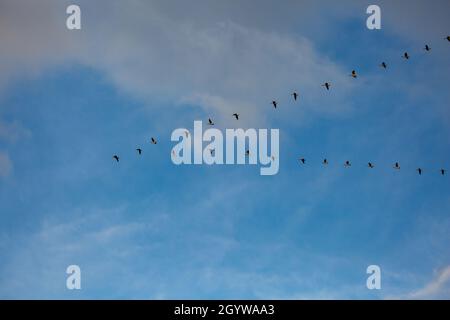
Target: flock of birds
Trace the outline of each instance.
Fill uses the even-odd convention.
[[[400,162],[395,162],[393,165],[393,169],[398,170],[402,169],[399,163]],[[343,163],[344,167],[348,168],[352,166],[351,161],[347,160]],[[371,169],[375,168],[375,164],[372,162],[367,162],[367,167]],[[424,169],[420,167],[415,170],[417,171],[419,175],[423,175]],[[324,158],[322,162],[322,164],[326,166],[326,165],[330,164],[327,158]],[[445,175],[447,171],[446,169],[441,168],[439,171],[441,175]],[[306,165],[306,159],[304,158],[300,158],[299,160],[302,165]]]
[[[293,96],[294,102],[298,100],[300,96],[298,92],[295,91],[290,94]],[[331,90],[331,82],[326,82],[321,85],[327,90]],[[358,77],[356,70],[351,70],[350,76],[355,79]],[[402,56],[403,59],[408,60],[411,58],[408,52],[404,52]],[[399,162],[395,162],[393,167],[396,171],[401,169]],[[379,66],[384,69],[389,68],[387,64],[384,60]],[[275,100],[272,100],[271,105],[272,103],[273,108],[277,109],[279,103]],[[431,47],[427,44],[422,48],[427,52],[431,52]],[[351,162],[347,160],[344,163],[344,167],[348,168],[352,166]],[[156,145],[158,141],[152,136],[149,143]],[[375,168],[374,162],[368,162],[367,167],[371,169]],[[441,175],[446,175],[447,170],[442,167],[439,171]],[[423,168],[419,167],[416,170],[419,175],[422,175],[424,171]],[[113,155],[113,158],[117,163],[121,160],[117,154]],[[299,162],[304,165],[306,164],[306,158],[299,158]],[[240,116],[238,113],[233,113],[232,116],[238,121]],[[215,124],[211,118],[208,118],[208,125],[212,126]],[[142,150],[139,146],[136,150],[138,155],[142,155]],[[329,164],[328,159],[324,158],[322,162],[325,166]],[[450,35],[445,38],[450,43]],[[245,154],[248,156],[250,155],[249,150],[247,150]],[[186,131],[186,137],[190,133]],[[211,154],[215,151],[214,150],[210,150]]]

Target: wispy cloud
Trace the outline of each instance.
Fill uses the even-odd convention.
[[[434,273],[430,280],[429,280],[421,287],[417,289],[410,289],[410,291],[405,293],[400,293],[396,295],[388,295],[384,298],[393,300],[404,299],[424,300],[431,299],[450,299],[450,266],[447,266],[435,272]],[[408,282],[417,282],[417,276],[413,274],[408,274],[404,280],[408,280]],[[406,275],[396,275],[396,277],[404,278]],[[395,291],[401,291],[398,287]]]
[[[408,294],[407,297],[413,299],[450,299],[450,266],[448,266],[436,273],[436,274],[430,282],[426,284],[423,288],[419,289]]]
[[[186,97],[197,97],[196,102],[208,112],[217,112],[218,118],[232,109],[244,109],[255,117],[262,106],[270,110],[270,101],[275,98],[284,104],[283,95],[288,97],[292,91],[301,89],[309,103],[323,93],[320,84],[327,80],[340,88],[321,104],[315,107],[315,113],[336,114],[349,106],[342,102],[353,86],[341,67],[329,57],[319,53],[308,39],[300,35],[286,34],[261,30],[237,23],[227,18],[202,24],[192,20],[174,19],[171,11],[150,2],[134,1],[129,3],[113,2],[106,6],[104,14],[91,17],[86,4],[83,28],[79,33],[70,32],[59,26],[66,16],[55,8],[62,8],[62,4],[53,5],[49,2],[31,3],[16,5],[8,2],[1,14],[1,20],[7,20],[8,27],[2,28],[2,41],[6,50],[2,50],[2,60],[0,68],[6,70],[0,77],[7,77],[13,73],[17,75],[36,70],[44,70],[73,63],[80,63],[104,72],[119,89],[143,99],[159,97],[164,100],[181,101]],[[99,51],[98,42],[99,37],[108,39]],[[331,101],[335,102],[333,108],[326,107]],[[32,37],[33,41],[16,41]],[[55,46],[59,47],[59,53],[53,51]],[[110,21],[123,21],[117,25]]]

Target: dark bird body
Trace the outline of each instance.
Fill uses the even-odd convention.
[[[273,107],[276,109],[277,107],[277,103],[274,99],[272,102]]]
[[[326,82],[321,86],[323,86],[327,89],[325,90],[329,90],[331,86],[331,84],[327,82]]]

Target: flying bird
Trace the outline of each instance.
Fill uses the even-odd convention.
[[[151,137],[151,143],[156,145],[157,143],[156,139],[153,137]]]
[[[330,89],[331,85],[330,83],[326,82],[321,86],[324,86],[328,91]]]
[[[410,57],[409,54],[406,52],[405,51],[402,57],[406,59],[407,61]]]
[[[140,156],[142,152],[142,149],[141,148],[137,148],[136,151],[137,151]]]
[[[346,167],[350,167],[351,165],[350,161],[347,160],[344,165]]]
[[[400,168],[400,166],[398,162],[395,163],[393,168],[399,170]]]
[[[274,99],[272,102],[272,104],[276,110],[277,107],[277,103]]]
[[[351,75],[350,76],[354,78],[357,78],[357,74],[355,70],[352,70]]]
[[[235,113],[232,115],[237,119],[235,120],[239,120],[239,114]]]
[[[292,95],[294,99],[294,101],[296,101],[298,96],[298,93],[294,91],[292,94]]]
[[[210,117],[208,120],[208,124],[210,125],[214,125],[214,123],[211,119]]]
[[[441,169],[441,171],[440,169],[441,175],[445,175],[446,170],[445,169]]]
[[[115,158],[116,162],[119,162],[119,157],[116,155],[114,155],[113,158],[114,160]]]
[[[380,67],[381,67],[385,69],[387,69],[387,64],[384,62],[383,61],[380,65]]]
[[[306,160],[304,158],[300,158],[299,161],[303,163],[301,164],[305,164]]]
[[[372,169],[373,167],[374,169],[374,166],[370,161],[368,164],[368,167]]]
[[[430,48],[429,45],[426,44],[424,48],[424,50],[429,51],[432,49]]]
[[[421,175],[422,175],[422,169],[421,168],[417,168],[418,174]]]
[[[328,165],[328,160],[325,158],[322,163],[325,165]]]

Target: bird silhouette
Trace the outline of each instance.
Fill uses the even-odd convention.
[[[294,91],[292,94],[292,95],[294,99],[294,101],[296,101],[298,96],[298,93]]]
[[[398,162],[395,163],[393,168],[399,170],[400,170],[400,166]]]
[[[208,120],[208,125],[212,125],[210,126],[214,125],[214,123],[211,119],[210,117]]]
[[[232,115],[237,119],[235,120],[239,120],[239,114],[235,113]]]
[[[277,107],[277,103],[274,99],[272,102],[272,104],[276,110]]]
[[[441,169],[441,171],[440,169],[441,175],[445,175],[446,170],[445,169]]]
[[[406,59],[407,61],[410,57],[409,54],[406,52],[405,51],[402,57]]]
[[[303,163],[301,164],[305,164],[306,160],[304,158],[300,158],[299,161]]]
[[[350,167],[351,165],[350,161],[347,160],[344,165],[346,167]]]
[[[380,67],[381,67],[385,69],[387,69],[387,64],[384,62],[383,61],[380,65]]]
[[[431,50],[431,46],[430,48],[429,45],[426,44],[424,48],[424,50],[429,51]]]
[[[370,168],[374,168],[374,166],[370,161],[368,164],[369,169]]]
[[[322,163],[325,165],[328,165],[328,160],[325,158]]]
[[[114,160],[115,158],[116,162],[119,162],[119,157],[116,155],[114,155],[113,158]]]
[[[351,75],[350,76],[354,78],[357,78],[357,74],[355,70],[352,70]]]
[[[153,137],[151,137],[151,143],[156,145],[157,143],[156,139]]]
[[[422,169],[421,168],[417,168],[418,174],[421,175],[422,175]]]
[[[329,90],[331,86],[331,84],[329,82],[325,82],[322,86],[323,86],[327,89],[325,90]]]
[[[142,149],[141,148],[137,148],[136,151],[137,151],[140,156],[142,152]]]

